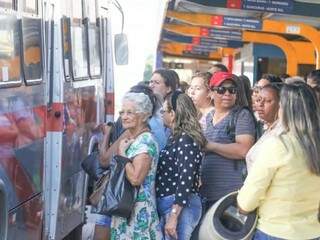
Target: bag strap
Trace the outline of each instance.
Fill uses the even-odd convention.
[[[233,143],[234,141],[235,143],[235,136],[236,126],[238,119],[239,115],[244,109],[248,110],[254,121],[255,128],[257,129],[257,121],[251,109],[245,106],[241,106],[243,107],[236,107],[236,108],[232,110],[230,122],[229,120],[228,124],[227,129],[226,129],[229,136],[231,137]],[[256,132],[255,141],[257,140],[257,134]]]
[[[150,132],[150,128],[148,127],[143,128],[141,131],[139,131],[134,137],[134,139],[139,138],[137,137],[144,133],[146,132]]]
[[[236,133],[235,135],[236,130],[236,126],[238,119],[239,115],[244,109],[248,110],[253,119],[256,130],[255,141],[257,140],[257,125],[258,127],[257,121],[251,109],[246,106],[240,106],[233,109],[232,110],[230,121],[229,120],[228,125],[226,129],[227,133],[231,138],[233,143],[235,142]],[[239,160],[235,160],[234,163],[234,169],[235,171],[239,170]],[[242,173],[244,179],[246,177],[244,177],[247,173]],[[245,164],[247,163],[243,160],[242,162]],[[242,171],[244,170],[243,168]]]

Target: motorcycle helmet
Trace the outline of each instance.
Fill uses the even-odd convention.
[[[237,192],[232,192],[219,200],[212,206],[206,214],[200,226],[199,235],[199,240],[250,240],[254,232],[257,221],[257,216],[256,211],[250,213],[246,215],[239,213],[237,206]]]

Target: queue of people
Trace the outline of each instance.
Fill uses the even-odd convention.
[[[148,239],[181,240],[198,239],[198,229],[206,212],[222,197],[231,192],[239,191],[237,200],[239,211],[245,214],[258,209],[258,223],[253,239],[257,240],[272,239],[320,239],[320,100],[319,96],[320,82],[320,70],[312,71],[307,78],[307,82],[292,80],[287,84],[278,77],[270,74],[264,75],[251,90],[248,77],[231,74],[222,64],[218,64],[207,73],[198,73],[192,77],[190,85],[185,93],[180,89],[179,77],[173,70],[159,69],[153,73],[148,86],[136,85],[124,96],[116,127],[104,127],[104,141],[100,148],[100,164],[106,167],[115,159],[111,156],[118,155],[132,160],[125,164],[125,170],[128,181],[134,186],[140,186],[130,219],[114,216],[101,216],[105,231],[97,229],[95,239]]]

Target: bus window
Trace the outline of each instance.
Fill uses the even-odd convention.
[[[72,0],[72,12],[71,31],[71,35],[72,57],[72,67],[74,80],[83,80],[88,78],[88,65],[87,46],[86,29],[83,22],[82,15],[82,0]]]
[[[28,13],[37,14],[38,14],[38,5],[37,0],[22,0],[21,2],[23,11]]]
[[[71,74],[71,68],[72,70],[71,61],[71,49],[70,22],[70,18],[64,17],[62,19],[62,36],[63,52],[63,56],[64,70],[65,78],[67,81],[70,80]]]
[[[95,23],[96,19],[98,18],[97,11],[96,7],[98,3],[97,4],[97,0],[84,0],[84,16],[89,19],[89,22],[94,23]]]
[[[42,74],[42,63],[41,58],[42,60],[41,51],[41,23],[40,19],[31,18],[23,17],[22,20],[22,26],[23,48],[23,70],[25,79],[27,83],[37,82],[41,80]]]
[[[97,25],[95,24],[89,23],[88,26],[88,33],[89,53],[89,69],[90,77],[92,78],[97,77],[101,75],[101,56],[100,54],[101,52],[100,37],[99,22],[98,20]]]
[[[21,63],[20,50],[20,41],[19,26],[17,18],[14,16],[4,15],[0,15],[0,86],[12,85],[13,84],[15,85],[21,83],[20,75],[21,71],[20,67]]]
[[[85,32],[85,28],[82,23],[82,19],[73,19],[73,22],[71,30],[72,55],[73,73],[74,80],[82,80],[87,78],[88,76],[88,69],[87,52],[87,48]]]
[[[5,8],[11,9],[10,8],[12,9],[13,7],[13,1],[15,0],[0,0],[0,7]]]
[[[91,78],[99,77],[101,74],[101,52],[100,31],[100,20],[97,16],[96,8],[97,2],[95,1],[85,1],[85,13],[87,24],[88,43],[89,57],[89,74]]]

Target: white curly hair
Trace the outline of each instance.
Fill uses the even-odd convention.
[[[122,104],[123,103],[126,101],[128,101],[134,103],[135,108],[137,112],[147,114],[145,115],[149,118],[152,114],[152,111],[153,107],[152,103],[150,99],[146,94],[142,93],[129,92],[125,94],[122,100]]]

